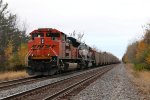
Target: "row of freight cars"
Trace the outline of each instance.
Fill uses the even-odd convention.
[[[104,52],[95,52],[95,57],[97,67],[98,66],[102,65],[100,66],[104,65],[115,64],[120,62],[118,58],[110,53]]]

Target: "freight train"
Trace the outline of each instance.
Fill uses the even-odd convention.
[[[56,29],[50,28],[42,28],[35,30],[30,33],[31,37],[31,39],[28,43],[28,55],[27,53],[25,62],[27,66],[27,73],[30,75],[52,75],[58,73],[64,72],[65,71],[79,69],[83,69],[92,67],[105,65],[119,63],[119,59],[113,55],[109,53],[105,52],[98,52],[94,50],[89,46],[87,44],[83,43],[72,37],[67,36],[66,34]]]

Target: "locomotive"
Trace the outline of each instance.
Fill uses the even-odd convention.
[[[31,37],[31,39],[28,43],[28,53],[26,56],[25,60],[27,67],[27,73],[30,75],[52,75],[58,73],[64,72],[65,71],[79,69],[83,69],[97,66],[110,64],[114,64],[119,62],[118,58],[109,53],[105,52],[97,52],[94,50],[89,46],[84,43],[83,43],[72,37],[67,36],[66,34],[56,29],[50,28],[41,28],[36,30],[35,30],[30,33]]]

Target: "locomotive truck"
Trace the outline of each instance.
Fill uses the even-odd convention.
[[[114,64],[119,62],[118,58],[111,54],[106,52],[97,52],[92,48],[84,43],[83,43],[72,37],[67,36],[66,34],[56,29],[50,28],[42,28],[35,30],[30,33],[31,37],[31,39],[28,43],[28,54],[26,55],[25,62],[27,66],[27,73],[30,75],[51,75],[65,71],[79,69],[83,69],[97,66],[110,64]]]

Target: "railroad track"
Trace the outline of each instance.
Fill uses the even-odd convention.
[[[45,98],[42,100],[53,100],[51,99],[59,100],[63,100],[61,99],[65,100],[69,100],[71,96],[74,96],[89,85],[101,76],[108,71],[114,67],[108,67],[110,68],[106,67],[108,68],[101,70],[101,71],[89,76],[89,77],[86,78],[76,83],[71,85],[60,91],[56,92],[56,93]]]
[[[74,76],[61,80],[58,81],[44,86],[38,87],[37,88],[26,91],[19,93],[14,94],[10,96],[4,98],[0,98],[3,100],[5,99],[9,100],[11,99],[32,100],[30,99],[35,100],[45,100],[60,99],[68,97],[69,93],[76,92],[82,89],[80,87],[84,86],[89,84],[93,81],[95,80],[108,71],[113,68],[112,64],[111,67],[109,64],[109,66],[102,68],[97,68],[94,70]]]
[[[18,79],[13,80],[5,81],[0,82],[0,90],[1,90],[11,87],[24,83],[26,83],[30,81],[35,80],[36,76],[32,76],[34,77],[29,77]]]
[[[34,76],[25,78],[17,79],[6,81],[4,81],[0,82],[0,91],[5,90],[6,90],[10,89],[15,88],[22,85],[26,85],[37,82],[44,81],[45,80],[54,78],[67,75],[72,74],[77,72],[81,72],[87,70],[87,69],[83,70],[77,71],[72,71],[67,73],[59,74],[51,76]]]
[[[55,75],[53,76],[36,76],[30,77],[19,79],[12,80],[8,81],[0,82],[0,91],[5,90],[6,90],[18,87],[18,86],[31,84],[32,82],[32,84],[38,82],[43,81],[49,79],[55,78],[60,76],[60,75]],[[64,74],[61,75],[62,76],[67,75],[72,73],[73,72]]]

